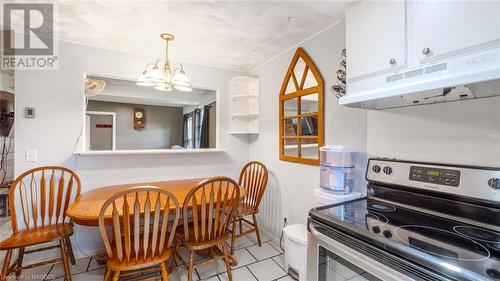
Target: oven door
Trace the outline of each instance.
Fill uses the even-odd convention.
[[[361,253],[323,233],[317,229],[325,226],[309,221],[308,246],[308,263],[307,267],[308,281],[326,281],[351,280],[363,281],[368,280],[372,281],[387,280],[398,280],[402,281],[413,280],[422,280],[419,278],[412,278],[407,275],[393,269]]]

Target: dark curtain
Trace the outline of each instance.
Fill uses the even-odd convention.
[[[201,145],[201,137],[202,117],[203,113],[200,109],[196,109],[194,112],[195,127],[194,128],[194,139],[195,137],[194,144],[194,148],[202,148]]]
[[[200,148],[209,148],[209,118],[210,114],[209,114],[211,106],[207,105],[205,106],[204,107],[203,116],[203,120],[201,126],[200,146]]]
[[[188,148],[189,144],[188,133],[188,122],[189,114],[184,114],[183,117],[183,142],[182,140],[183,145],[181,145],[185,148]]]

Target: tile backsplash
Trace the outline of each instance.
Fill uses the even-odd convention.
[[[402,159],[464,164],[500,167],[500,97],[493,97],[480,99],[384,110],[376,111],[368,111],[367,122],[367,149],[369,156],[377,156],[392,157]]]

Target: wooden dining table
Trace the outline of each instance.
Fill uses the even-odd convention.
[[[174,180],[166,181],[148,182],[116,185],[97,188],[86,192],[80,195],[67,209],[67,216],[71,218],[74,223],[86,226],[98,226],[98,219],[101,208],[108,199],[115,194],[131,187],[140,186],[156,186],[164,190],[171,192],[177,199],[181,208],[182,208],[184,201],[190,190],[196,186],[200,182],[206,178],[197,178],[195,179]],[[243,199],[245,197],[246,193],[244,189],[240,189],[240,198]],[[108,217],[111,218],[111,212]]]
[[[74,223],[85,226],[98,226],[99,213],[105,202],[115,194],[131,187],[140,186],[155,186],[172,193],[177,199],[181,208],[189,191],[193,188],[200,182],[206,179],[204,178],[196,178],[194,179],[175,180],[165,181],[149,182],[125,184],[101,187],[86,192],[80,195],[68,208],[66,212],[67,216],[71,218]],[[245,189],[240,189],[240,199],[244,198],[246,194]],[[231,264],[238,264],[235,258],[231,257]],[[109,215],[105,215],[105,220],[108,216],[111,220],[111,212]]]

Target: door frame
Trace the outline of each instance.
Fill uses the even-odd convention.
[[[86,111],[84,116],[91,115],[101,115],[112,116],[112,151],[116,150],[116,113],[114,112],[94,111]],[[83,138],[84,142],[84,149],[88,151],[87,146],[86,140],[86,136]],[[88,125],[85,121],[85,127],[87,128]],[[84,130],[84,131],[86,135],[86,130]]]

